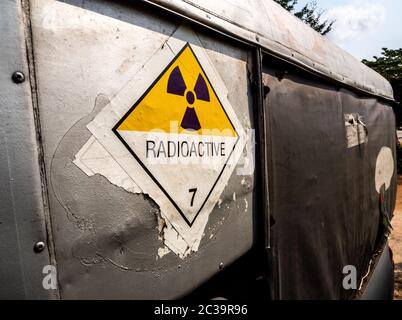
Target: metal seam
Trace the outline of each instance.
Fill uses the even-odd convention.
[[[36,71],[33,44],[33,35],[31,21],[31,7],[30,0],[21,0],[21,4],[23,19],[23,24],[25,36],[26,53],[27,57],[29,82],[30,83],[33,114],[35,127],[38,157],[38,162],[40,173],[41,186],[42,196],[43,212],[45,220],[45,225],[48,248],[49,258],[50,263],[57,268],[53,238],[51,217],[50,212],[49,200],[47,179],[42,138],[40,117],[39,104],[39,98],[38,93]],[[58,289],[54,291],[57,299],[60,299],[60,289],[58,283]]]

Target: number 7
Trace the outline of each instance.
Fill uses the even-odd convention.
[[[189,193],[192,193],[193,194],[191,200],[191,207],[192,207],[194,203],[194,199],[197,191],[197,188],[192,188],[194,189],[189,189]]]

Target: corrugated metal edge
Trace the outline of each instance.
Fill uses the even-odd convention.
[[[225,19],[214,12],[214,8],[209,8],[208,11],[200,6],[180,0],[143,0],[143,1],[167,10],[193,21],[235,38],[260,47],[270,53],[276,56],[315,73],[329,78],[346,85],[346,86],[355,88],[362,92],[377,96],[385,99],[394,101],[393,92],[391,85],[386,79],[322,36],[311,28],[307,27],[305,32],[309,32],[311,36],[320,37],[323,46],[331,46],[331,51],[341,54],[341,58],[334,60],[335,56],[331,60],[327,57],[323,57],[324,64],[312,59],[307,53],[303,53],[299,48],[295,48],[290,41],[287,43],[280,43],[272,38],[267,34],[257,33],[240,21],[234,23],[228,19]],[[284,15],[290,15],[294,22],[294,27],[300,27],[298,19],[282,8],[274,8],[277,4],[272,1],[268,1],[263,4],[277,10],[282,10]],[[353,77],[347,75],[347,68],[336,70],[335,66],[339,63],[339,59],[343,59],[345,63],[341,65],[354,66]],[[284,28],[280,24],[277,28]],[[269,21],[268,16],[266,21]]]

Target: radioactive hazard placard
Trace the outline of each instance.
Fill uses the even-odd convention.
[[[193,224],[214,188],[232,153],[239,138],[238,134],[190,45],[186,44],[173,60],[143,95],[115,126],[113,130],[118,137],[153,180],[161,189],[189,226]]]
[[[180,27],[137,73],[87,127],[104,150],[97,161],[97,167],[103,167],[102,158],[106,152],[109,164],[114,159],[113,169],[107,171],[108,181],[121,186],[134,185],[152,198],[160,208],[161,216],[180,234],[180,241],[169,239],[169,247],[175,246],[175,253],[197,248],[209,216],[229,180],[240,157],[245,144],[243,128],[228,99],[228,90],[208,55],[194,32],[186,27]]]

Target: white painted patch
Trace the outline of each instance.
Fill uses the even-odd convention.
[[[345,114],[344,117],[346,130],[347,148],[351,148],[355,147],[359,145],[368,143],[368,133],[367,128],[363,121],[362,117],[358,114]]]
[[[383,147],[380,151],[376,161],[375,178],[375,186],[378,193],[380,193],[381,187],[385,184],[387,191],[391,184],[392,177],[394,176],[395,170],[394,160],[392,150],[388,147]]]
[[[167,247],[181,258],[185,257],[193,251],[197,251],[210,213],[219,199],[242,153],[245,144],[244,131],[238,119],[227,98],[228,91],[195,33],[187,27],[180,27],[161,49],[153,55],[139,71],[115,97],[95,118],[87,127],[93,136],[77,154],[74,163],[90,176],[98,172],[116,185],[134,193],[142,192],[147,194],[159,205],[161,218],[164,223],[161,232],[161,239]],[[223,140],[229,149],[234,147],[233,153],[223,160],[229,160],[223,168],[213,162],[203,163],[160,164],[152,169],[157,172],[157,179],[152,179],[149,173],[127,147],[134,148],[138,151],[139,157],[144,157],[143,149],[145,137],[138,133],[119,131],[121,139],[123,135],[126,146],[112,130],[131,108],[141,97],[165,68],[175,57],[188,41],[192,49],[215,91],[226,113],[237,133],[239,138],[235,144],[233,138],[227,137]],[[200,198],[194,198],[192,209],[189,181],[192,181]],[[186,140],[196,139],[187,135]],[[158,251],[158,256],[166,251]],[[212,176],[218,178],[213,181]],[[179,209],[184,213],[180,214]]]

